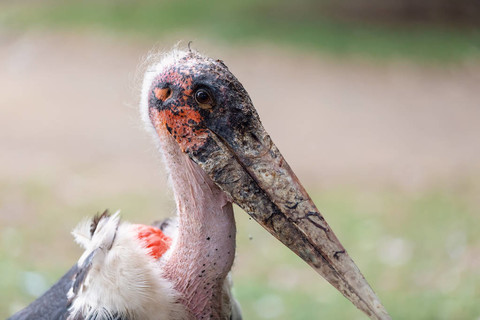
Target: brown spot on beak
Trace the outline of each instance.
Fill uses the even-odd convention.
[[[169,88],[155,88],[154,91],[155,96],[158,100],[163,101],[171,97],[172,93],[172,90]]]

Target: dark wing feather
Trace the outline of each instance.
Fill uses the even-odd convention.
[[[79,290],[83,284],[91,268],[93,257],[95,256],[96,250],[93,250],[87,257],[80,268],[78,268],[78,269],[72,280],[71,286],[73,295],[74,296],[70,298],[73,300],[76,296]]]
[[[105,319],[101,319],[95,316],[95,319],[86,319],[81,315],[77,315],[74,319],[70,316],[69,309],[73,300],[74,300],[81,289],[88,274],[92,266],[92,262],[98,250],[98,248],[90,253],[84,260],[80,267],[76,264],[54,285],[44,294],[24,309],[15,314],[7,320],[98,320],[128,320],[125,316],[114,313]],[[94,218],[90,227],[91,237],[95,232],[100,220],[111,217],[106,210],[102,215],[98,215]],[[68,300],[67,295],[71,289],[72,295]],[[112,244],[115,238],[113,237]]]
[[[40,297],[24,309],[11,316],[8,320],[65,320],[68,316],[68,310],[70,303],[67,298],[67,294],[71,287],[74,279],[79,270],[79,269],[76,263],[62,278]]]
[[[94,319],[85,319],[80,315],[72,319],[68,317],[70,316],[69,309],[72,301],[75,297],[82,285],[91,268],[92,260],[95,254],[96,250],[87,257],[80,268],[76,264],[54,285],[44,294],[24,309],[15,314],[7,320],[93,320],[128,320],[127,316],[122,316],[115,313],[109,317],[102,319],[97,317]],[[67,299],[67,294],[71,289],[73,294],[72,300]]]

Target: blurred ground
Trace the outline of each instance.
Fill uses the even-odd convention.
[[[368,60],[336,58],[315,53],[308,54],[267,45],[229,47],[197,39],[192,47],[223,60],[248,90],[268,132],[300,178],[312,192],[318,205],[365,272],[396,319],[471,319],[480,316],[480,308],[473,303],[480,298],[480,240],[474,226],[478,226],[480,202],[480,62],[473,60],[446,66],[424,66],[401,60],[385,61],[378,65]],[[0,304],[0,317],[4,317],[29,302],[78,258],[79,253],[68,233],[80,218],[105,208],[122,209],[127,219],[146,223],[158,217],[171,215],[174,210],[156,152],[139,119],[137,109],[140,78],[135,74],[153,42],[140,39],[30,31],[0,34],[0,222],[2,228]],[[360,318],[360,314],[306,268],[242,215],[237,215],[239,220],[239,250],[235,271],[236,290],[248,318],[309,319],[319,314],[328,318]],[[157,41],[161,49],[169,49],[175,42],[171,38]],[[270,313],[261,310],[264,305],[269,306]]]

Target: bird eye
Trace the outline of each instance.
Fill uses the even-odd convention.
[[[207,105],[211,107],[211,106],[213,103],[213,99],[212,99],[210,94],[207,90],[203,89],[200,89],[196,91],[194,96],[197,103],[202,107],[202,105]]]

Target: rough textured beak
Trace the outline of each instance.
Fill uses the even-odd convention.
[[[391,319],[378,298],[314,204],[305,190],[263,127],[258,118],[254,116],[244,126],[209,126],[207,142],[197,149],[186,150],[192,160],[201,166],[215,183],[231,197],[233,201],[243,209],[267,230],[304,260],[355,305],[373,319]]]

